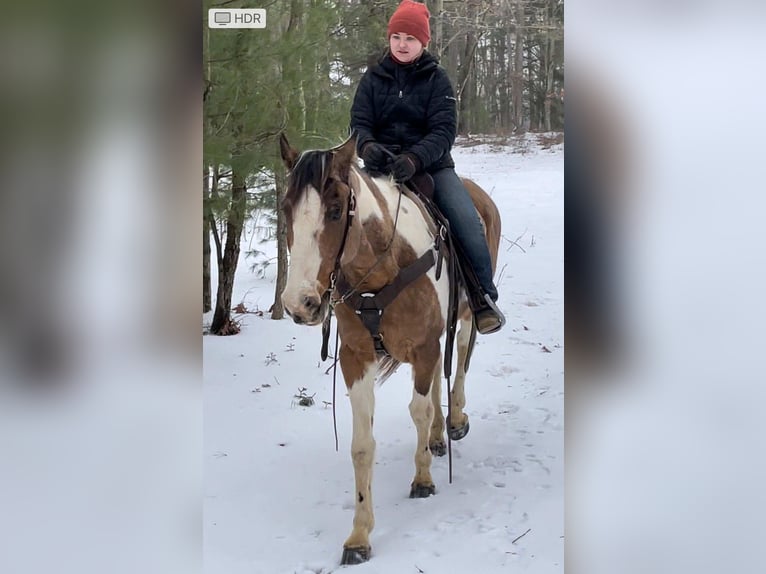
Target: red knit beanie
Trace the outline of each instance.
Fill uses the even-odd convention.
[[[430,29],[429,22],[430,14],[426,5],[421,3],[410,0],[403,0],[390,19],[388,25],[388,37],[396,33],[405,33],[415,37],[425,46],[430,40]]]

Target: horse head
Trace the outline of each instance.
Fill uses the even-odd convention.
[[[349,183],[349,176],[356,153],[356,138],[352,137],[338,147],[327,150],[316,150],[300,153],[291,147],[283,133],[280,137],[281,156],[288,170],[287,188],[282,206],[286,221],[288,250],[290,255],[287,283],[282,294],[282,301],[286,311],[297,324],[316,325],[322,323],[329,311],[329,297],[337,269],[352,222],[354,196]]]

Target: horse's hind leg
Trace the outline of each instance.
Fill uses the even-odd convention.
[[[374,519],[371,495],[371,485],[375,446],[375,442],[372,431],[374,408],[374,382],[376,371],[376,362],[364,363],[346,347],[341,349],[340,359],[346,381],[353,380],[352,384],[348,386],[353,418],[353,432],[351,448],[355,479],[355,509],[352,532],[344,544],[341,564],[357,564],[369,560],[371,550],[369,535],[374,526]]]
[[[431,426],[429,440],[429,448],[433,456],[445,456],[447,448],[444,437],[445,423],[441,405],[441,383],[442,361],[441,355],[434,370],[431,386],[431,397],[434,410],[434,414]]]
[[[463,438],[468,434],[469,428],[468,416],[463,412],[466,402],[464,388],[466,372],[465,369],[466,359],[470,350],[471,342],[472,319],[460,319],[460,329],[456,337],[458,354],[456,375],[451,394],[451,408],[449,430],[451,440],[459,440]]]
[[[426,357],[421,358],[413,363],[414,386],[412,399],[409,406],[410,412],[417,431],[417,445],[415,455],[416,474],[411,485],[410,498],[425,498],[435,493],[435,488],[430,471],[432,456],[429,446],[429,439],[430,429],[435,410],[432,400],[429,396],[439,355],[437,342],[436,353],[425,353]],[[436,358],[429,358],[435,354]]]

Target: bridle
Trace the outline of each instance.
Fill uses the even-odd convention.
[[[401,205],[402,192],[400,191],[398,196],[397,205],[391,236],[385,247],[375,261],[370,267],[365,275],[352,286],[346,290],[336,300],[330,300],[332,293],[335,289],[341,270],[341,261],[345,248],[349,231],[353,222],[353,218],[356,213],[356,197],[352,186],[349,184],[349,195],[347,205],[347,212],[346,223],[341,241],[330,276],[327,290],[326,290],[321,298],[331,304],[330,308],[337,304],[346,302],[353,294],[357,292],[360,286],[372,273],[382,261],[389,251],[395,239]]]
[[[325,291],[322,296],[323,301],[330,303],[330,297],[335,288],[336,283],[340,270],[341,262],[350,229],[352,225],[354,216],[356,215],[356,197],[352,187],[349,184],[349,194],[347,202],[346,217],[346,222],[340,244],[337,252],[332,270],[329,277],[328,287]]]

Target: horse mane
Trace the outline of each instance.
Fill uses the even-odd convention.
[[[289,184],[283,202],[283,209],[290,210],[299,202],[306,189],[310,186],[314,187],[320,194],[324,188],[329,172],[329,157],[331,152],[323,150],[310,150],[302,153],[290,172]]]

